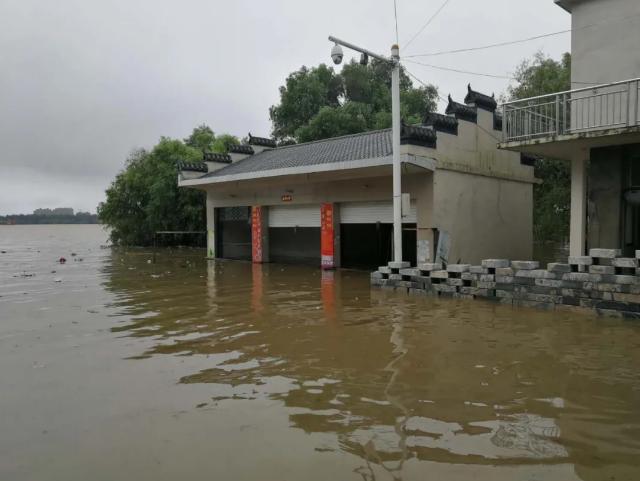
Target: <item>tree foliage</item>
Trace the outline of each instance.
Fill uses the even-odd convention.
[[[117,245],[151,245],[155,231],[167,230],[205,231],[205,193],[191,189],[179,188],[177,184],[178,166],[179,162],[202,162],[204,152],[212,151],[225,152],[229,144],[239,142],[235,137],[226,135],[216,137],[208,126],[202,125],[194,129],[189,137],[183,141],[163,137],[151,150],[139,149],[132,152],[126,162],[124,170],[119,173],[106,192],[106,200],[98,206],[98,215],[102,223],[110,227],[110,238]]]
[[[571,182],[569,161],[540,158],[535,161],[535,176],[543,181],[534,187],[534,237],[538,240],[544,241],[551,240],[562,240],[568,238],[570,217],[570,188]],[[520,99],[569,90],[571,83],[571,55],[566,52],[558,62],[538,52],[532,59],[523,61],[517,69],[515,75],[516,83],[509,87],[507,94],[510,99]]]
[[[273,135],[280,141],[293,139],[302,142],[390,127],[391,123],[391,99],[390,88],[392,67],[388,63],[375,60],[365,66],[353,61],[345,65],[340,73],[335,73],[333,69],[323,64],[312,68],[303,67],[299,70],[290,74],[280,89],[280,103],[271,107],[270,116],[273,126]],[[408,123],[419,123],[427,112],[436,110],[437,89],[433,86],[415,88],[405,71],[401,69],[401,112],[404,120]]]

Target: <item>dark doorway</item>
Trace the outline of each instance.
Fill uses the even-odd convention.
[[[640,144],[634,144],[618,148],[622,158],[622,203],[621,222],[622,254],[627,257],[634,257],[636,251],[640,249],[640,205],[638,202],[638,193],[640,193]],[[601,149],[601,151],[609,152],[613,149]]]
[[[377,223],[375,224],[341,224],[340,230],[341,240],[341,267],[348,268],[371,270],[387,264],[393,257],[393,224],[387,224]],[[417,233],[415,224],[403,224],[403,260],[410,262],[412,266],[416,266],[417,256]]]
[[[217,248],[218,252],[217,257],[228,259],[243,260],[251,260],[251,220],[249,207],[230,207],[217,209]]]
[[[321,255],[320,254],[320,242],[321,236],[319,227],[269,227],[269,247],[270,261],[278,263],[314,265],[320,266]]]

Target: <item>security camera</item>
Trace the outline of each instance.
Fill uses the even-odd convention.
[[[341,46],[336,43],[333,47],[331,53],[331,57],[334,63],[334,64],[338,65],[341,64],[343,57],[343,51],[341,47]]]

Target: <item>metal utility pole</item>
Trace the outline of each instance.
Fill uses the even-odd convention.
[[[391,90],[392,110],[392,140],[393,162],[392,166],[393,186],[393,216],[394,262],[399,264],[403,262],[402,247],[402,201],[400,147],[401,128],[400,105],[400,63],[399,46],[394,44],[391,48],[391,57],[389,58],[375,53],[329,35],[329,40],[335,44],[331,54],[334,64],[341,64],[343,55],[340,45],[393,65]]]
[[[392,138],[393,160],[392,170],[393,182],[393,207],[394,215],[393,222],[394,244],[394,262],[399,263],[403,261],[402,246],[402,233],[401,172],[400,149],[401,126],[400,109],[400,76],[399,49],[398,45],[392,45],[392,59],[394,66],[392,73],[391,100],[392,98]]]

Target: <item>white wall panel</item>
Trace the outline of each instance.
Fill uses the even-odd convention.
[[[379,222],[393,224],[393,205],[391,201],[371,201],[369,202],[349,202],[340,204],[340,222],[346,224],[357,224],[359,223],[366,224]],[[411,202],[411,209],[409,215],[403,218],[403,223],[416,223],[416,203],[413,199]]]
[[[269,227],[320,227],[320,204],[306,204],[304,205],[295,205],[269,206],[268,213],[268,223]]]

